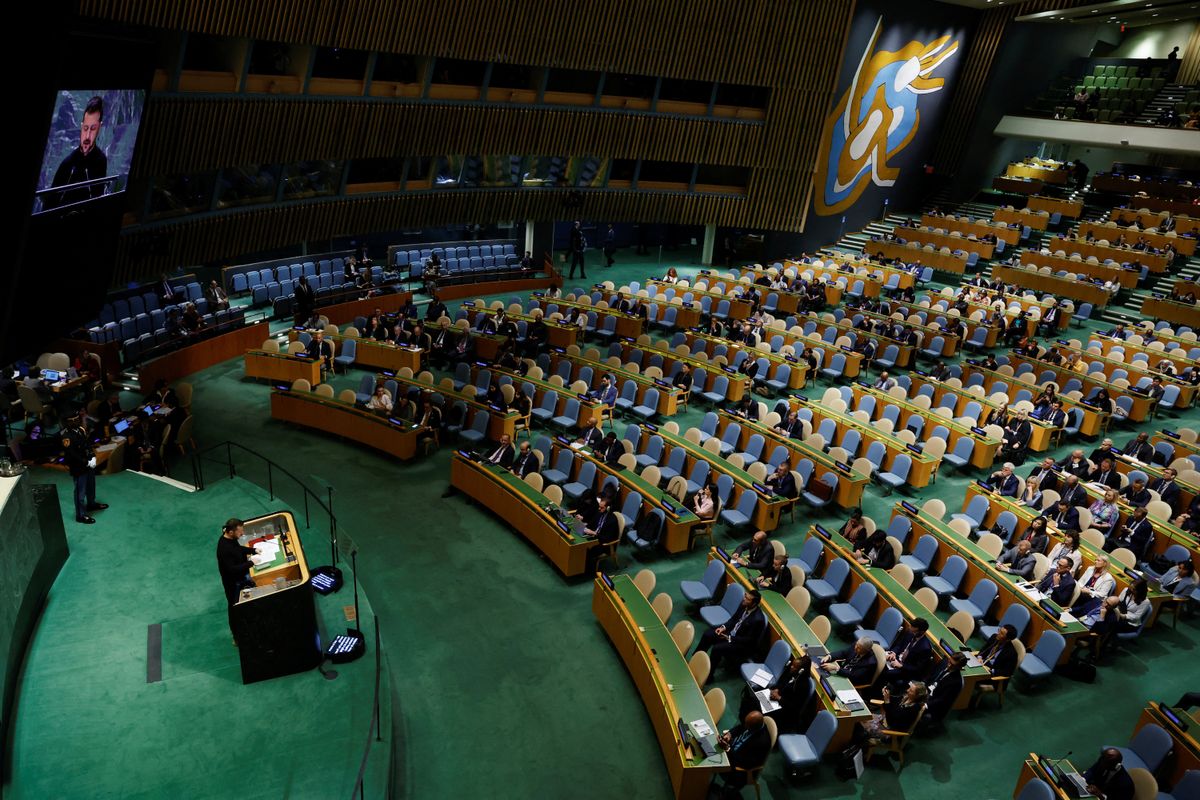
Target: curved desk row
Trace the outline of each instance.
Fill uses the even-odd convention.
[[[271,418],[322,431],[351,440],[404,460],[413,458],[421,429],[410,423],[379,416],[350,404],[309,393],[280,389],[271,392]]]

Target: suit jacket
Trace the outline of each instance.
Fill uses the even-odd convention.
[[[503,467],[507,468],[511,466],[514,460],[515,453],[515,449],[511,444],[504,446],[498,446],[487,453],[485,461],[489,463],[496,463]]]
[[[1127,443],[1120,453],[1132,456],[1140,461],[1147,462],[1150,460],[1153,454],[1153,447],[1147,442],[1143,442],[1139,443],[1136,438]]]
[[[320,359],[328,366],[331,361],[333,353],[332,347],[328,341],[321,341],[319,344],[316,339],[312,339],[306,349],[306,351],[310,357]]]
[[[1148,504],[1152,498],[1149,490],[1144,488],[1139,491],[1135,491],[1132,483],[1120,492],[1121,496],[1125,498],[1126,502],[1135,507],[1142,507]]]
[[[1001,647],[997,635],[992,635],[985,643],[979,652],[979,657],[990,669],[994,676],[1009,677],[1015,672],[1017,665],[1017,655],[1016,650],[1011,641],[1005,641]]]
[[[1180,490],[1178,485],[1174,480],[1169,483],[1163,478],[1158,478],[1153,480],[1148,488],[1155,491],[1160,495],[1160,499],[1175,509],[1180,495]]]
[[[770,735],[765,723],[760,725],[755,729],[747,729],[745,725],[740,724],[730,730],[730,744],[727,754],[731,766],[744,769],[754,769],[763,765],[768,757],[771,746]]]
[[[1046,422],[1057,428],[1061,428],[1065,426],[1067,419],[1067,414],[1061,409],[1049,411],[1042,417]]]
[[[912,635],[902,632],[897,640],[893,645],[892,650],[901,660],[901,666],[892,673],[904,680],[921,680],[926,674],[933,657],[932,647],[927,637],[919,632]]]
[[[838,674],[848,679],[853,685],[862,685],[871,682],[876,671],[877,662],[873,652],[868,652],[863,657],[858,656],[853,645],[840,651],[830,654],[831,660],[840,662]]]
[[[538,471],[539,465],[537,456],[531,451],[523,456],[519,454],[515,457],[511,467],[514,473],[519,477],[524,478],[533,473]]]
[[[1053,578],[1057,571],[1051,570],[1042,578],[1037,587],[1041,592],[1049,594],[1051,599],[1060,606],[1067,607],[1074,593],[1075,581],[1071,573],[1062,574],[1058,587],[1053,587]]]
[[[1074,464],[1069,457],[1058,464],[1063,474],[1073,474],[1082,479],[1085,478],[1090,468],[1086,460],[1082,460]]]
[[[615,512],[610,510],[603,513],[598,513],[594,522],[590,526],[596,533],[596,537],[600,544],[609,544],[617,540],[619,536],[619,531],[618,524]]]
[[[1096,786],[1105,796],[1106,800],[1134,800],[1134,785],[1132,779],[1122,764],[1113,769],[1108,769],[1101,757],[1087,770],[1083,773],[1083,777],[1087,784]]]
[[[1009,564],[1011,573],[1019,575],[1026,580],[1030,580],[1037,563],[1032,549],[1028,554],[1021,556],[1015,544],[1000,555],[998,562]]]
[[[1028,476],[1027,480],[1037,477],[1039,484],[1039,488],[1042,492],[1049,490],[1058,491],[1059,480],[1058,475],[1052,470],[1046,470],[1038,465]]]
[[[988,484],[1002,496],[1009,497],[1014,497],[1018,494],[1019,482],[1018,477],[1014,474],[1005,478],[1002,476],[990,478]]]
[[[767,478],[764,484],[773,489],[777,494],[790,499],[798,496],[798,491],[794,477],[790,471],[776,479],[774,475]]]
[[[734,552],[735,557],[745,551],[745,556],[749,563],[748,568],[757,570],[761,572],[770,568],[774,559],[774,547],[768,539],[760,546],[756,546],[752,538],[736,548]]]
[[[1077,484],[1072,487],[1067,487],[1065,483],[1063,487],[1060,491],[1060,500],[1066,500],[1072,508],[1090,505],[1087,493],[1083,486]]]
[[[896,562],[895,552],[889,544],[885,541],[879,548],[866,551],[871,567],[887,570],[895,566]]]
[[[604,433],[599,426],[588,428],[581,438],[581,442],[585,445],[590,447],[594,447],[600,444],[604,437]]]
[[[1116,538],[1117,545],[1131,550],[1139,561],[1145,558],[1146,551],[1154,537],[1153,525],[1148,517],[1136,521],[1131,516]]]
[[[948,668],[948,661],[944,661],[941,667],[935,670],[933,675],[927,685],[930,691],[926,703],[928,715],[935,720],[943,720],[952,707],[955,701],[963,689],[964,683],[961,670],[953,670]]]
[[[1120,489],[1120,474],[1115,467],[1106,471],[1102,471],[1101,467],[1098,466],[1088,474],[1089,480],[1093,482],[1098,482],[1110,488]]]
[[[1006,428],[1003,435],[1004,444],[1011,450],[1023,450],[1027,445],[1032,433],[1032,426],[1027,420],[1018,422],[1012,429]]]

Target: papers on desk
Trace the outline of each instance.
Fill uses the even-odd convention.
[[[689,726],[693,734],[698,738],[702,738],[710,736],[714,733],[712,729],[704,719],[698,719],[691,722]]]
[[[1059,617],[1059,621],[1064,624],[1070,624],[1078,621],[1076,617],[1069,612],[1064,610]]]
[[[581,442],[573,442],[570,446],[572,449],[577,451],[582,449],[586,446]]]
[[[973,668],[983,666],[983,662],[976,653],[967,653],[967,667]]]
[[[1041,594],[1033,583],[1020,583],[1016,585],[1022,592],[1034,599],[1041,599]]]
[[[761,713],[768,714],[781,708],[781,704],[770,698],[770,690],[765,689],[753,692],[759,701]]]
[[[751,684],[761,689],[765,689],[770,685],[773,675],[764,669],[758,668],[749,680]]]
[[[274,561],[279,551],[279,544],[277,539],[269,539],[255,545],[256,553],[251,557],[251,561],[256,567]]]
[[[861,696],[856,689],[850,689],[838,690],[836,693],[838,701],[847,708],[852,711],[857,711],[865,709],[865,704],[862,700]]]

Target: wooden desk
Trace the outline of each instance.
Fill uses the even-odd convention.
[[[1129,208],[1114,208],[1110,214],[1110,219],[1120,224],[1128,225],[1139,219],[1147,229],[1158,229],[1162,224],[1165,217],[1173,217],[1175,224],[1175,232],[1181,236],[1200,233],[1200,218],[1191,217],[1183,213],[1172,214],[1170,210],[1165,209],[1161,211],[1137,210]],[[1191,207],[1184,210],[1190,210],[1195,207]]]
[[[815,265],[792,261],[785,261],[784,273],[799,277],[805,271],[812,273],[812,279],[822,279],[826,306],[835,306],[840,303],[843,289],[836,282],[839,277],[844,278],[855,273],[839,273],[837,269],[815,268]],[[778,309],[782,312],[791,313],[799,310],[801,293],[793,291],[783,291],[762,287],[765,293],[775,293],[779,295]],[[749,277],[753,280],[758,280],[764,275],[770,276],[780,270],[774,267],[769,268],[745,266],[738,268],[742,277]],[[889,268],[880,268],[908,276],[910,285],[912,285],[913,275]],[[713,274],[705,270],[701,270],[700,275]],[[869,275],[857,274],[857,277],[869,277]],[[877,296],[879,287],[877,286],[873,296]],[[903,277],[899,288],[904,288]]]
[[[856,728],[872,716],[869,708],[853,712],[837,700],[836,693],[855,688],[845,676],[820,672],[814,663],[812,674],[819,710],[827,710],[836,717],[837,727],[826,752],[838,752],[849,744]],[[789,643],[793,653],[807,652],[808,647],[822,644],[803,617],[788,603],[783,595],[773,591],[763,591],[760,605],[767,619],[771,643],[781,639]],[[737,583],[745,590],[757,589],[744,572],[730,562],[721,550],[710,550],[709,559],[721,561],[725,570],[725,585]],[[823,675],[833,693],[827,691],[820,679]]]
[[[834,473],[838,479],[838,486],[833,498],[838,505],[848,509],[861,505],[863,492],[870,481],[869,477],[852,469],[843,469],[827,454],[796,439],[788,437],[762,423],[748,420],[721,409],[718,413],[718,431],[722,435],[730,423],[737,422],[741,427],[738,446],[744,448],[753,434],[761,434],[766,441],[764,453],[778,445],[786,446],[792,453],[791,459],[794,470],[801,460],[808,460],[814,464],[813,478],[819,478],[828,473]],[[797,487],[802,492],[806,487]],[[816,470],[819,465],[824,471]]]
[[[1165,234],[1123,226],[1110,222],[1085,221],[1080,223],[1078,233],[1083,238],[1090,232],[1096,240],[1102,239],[1113,242],[1119,237],[1123,236],[1127,244],[1136,243],[1141,240],[1158,250],[1163,250],[1169,245],[1173,246],[1178,254],[1189,257],[1195,253],[1197,239],[1180,235],[1170,236]],[[1139,251],[1126,251],[1134,253]]]
[[[1065,165],[1042,165],[1026,163],[1010,163],[1005,170],[1005,176],[1038,180],[1048,184],[1059,185],[1064,185],[1068,182],[1071,172]]]
[[[930,316],[943,317],[948,325],[951,319],[947,309],[943,309],[912,304],[899,304],[889,300],[888,306],[892,313],[898,312],[904,314],[907,320],[913,316],[924,317],[927,321],[925,328],[938,331],[935,335],[948,335],[941,332],[941,326],[936,321],[932,323],[927,322]],[[963,341],[969,341],[974,335],[977,329],[983,328],[985,332],[984,349],[991,349],[997,345],[1000,335],[999,329],[983,322],[978,322],[960,315],[958,319],[963,328],[963,335],[954,337],[957,341],[955,352],[959,352]]]
[[[997,303],[1002,303],[1006,311],[1016,305],[1023,311],[1037,310],[1039,320],[1052,305],[1052,301],[987,290],[988,301],[984,302],[968,302],[968,313],[981,310],[987,315]],[[944,302],[946,310],[950,308],[955,298],[939,294],[926,293],[918,296],[918,300],[928,299],[933,307]],[[1058,330],[1066,330],[1073,314],[1060,306],[1060,315],[1058,321]],[[1035,335],[1034,324],[1030,320],[1029,335]]]
[[[1200,328],[1200,306],[1176,302],[1167,299],[1150,296],[1143,300],[1140,311],[1142,317],[1149,320],[1160,319],[1194,328]]]
[[[861,339],[870,339],[876,343],[875,359],[881,356],[889,345],[895,345],[899,351],[895,361],[897,368],[907,368],[915,362],[915,347],[887,336],[854,329],[849,318],[835,323],[830,323],[811,312],[802,318],[801,322],[811,320],[817,324],[816,333],[822,337],[824,346],[834,348],[833,343],[823,338],[830,329],[834,330],[834,341],[843,336],[849,336],[856,343]],[[846,372],[843,377],[851,377]]]
[[[913,526],[909,543],[914,544],[926,533],[938,540],[939,545],[930,573],[937,574],[942,570],[951,555],[958,555],[966,561],[968,569],[960,588],[961,593],[968,594],[981,580],[989,579],[997,586],[998,597],[991,614],[999,619],[1011,604],[1020,603],[1030,611],[1030,621],[1021,640],[1031,648],[1046,630],[1053,630],[1062,635],[1067,643],[1059,659],[1060,664],[1068,661],[1075,648],[1075,641],[1088,635],[1089,631],[1081,622],[1072,618],[1066,622],[1061,621],[1057,604],[1047,601],[1057,610],[1053,613],[1043,608],[1038,599],[1017,588],[1017,579],[1007,573],[999,571],[991,561],[992,557],[974,542],[956,533],[943,522],[919,511],[914,513],[899,503],[893,509],[893,516],[902,515],[908,517]]]
[[[412,292],[405,291],[379,295],[362,299],[332,304],[322,304],[320,295],[317,299],[317,304],[321,315],[326,317],[331,324],[340,325],[353,322],[359,316],[368,318],[379,310],[385,312],[395,312],[407,306],[413,297]]]
[[[916,286],[918,276],[910,270],[882,264],[861,257],[857,258],[845,253],[825,250],[819,254],[820,259],[808,264],[790,260],[784,262],[788,267],[797,269],[800,274],[810,270],[816,276],[824,277],[828,281],[846,281],[852,279],[864,279],[864,294],[874,297],[879,296],[882,288],[891,278],[896,277],[898,288],[902,289]],[[839,305],[840,295],[838,300],[828,299],[828,305]]]
[[[704,391],[712,390],[718,377],[723,375],[728,378],[725,396],[726,401],[739,402],[749,390],[750,378],[740,371],[731,372],[711,362],[675,353],[673,349],[661,347],[667,342],[660,342],[658,346],[642,346],[629,342],[621,342],[622,352],[621,357],[624,363],[636,363],[632,357],[635,351],[641,351],[644,359],[657,355],[663,359],[662,370],[664,381],[676,362],[686,363],[692,368],[695,381],[695,370],[700,369],[705,371]],[[646,366],[639,363],[640,368]]]
[[[1009,245],[1016,245],[1020,242],[1021,227],[1009,228],[1009,224],[1022,224],[1020,223],[1005,223],[998,225],[992,224],[983,219],[968,221],[950,216],[930,214],[926,213],[921,216],[921,225],[928,228],[940,228],[950,231],[957,231],[966,235],[973,235],[977,237],[992,235]]]
[[[1180,393],[1174,407],[1180,409],[1188,409],[1196,398],[1197,387],[1174,376],[1167,376],[1147,368],[1141,367],[1137,363],[1115,360],[1106,356],[1090,353],[1081,348],[1065,344],[1060,340],[1057,344],[1062,350],[1079,354],[1081,359],[1089,363],[1089,367],[1093,364],[1099,364],[1103,366],[1102,372],[1096,371],[1090,372],[1089,375],[1103,374],[1110,382],[1115,370],[1124,370],[1131,385],[1136,384],[1144,377],[1152,378],[1157,377],[1162,379],[1164,385],[1178,385]]]
[[[1042,245],[1053,252],[1062,251],[1068,254],[1077,253],[1085,257],[1094,256],[1102,261],[1110,259],[1119,264],[1138,262],[1141,265],[1147,267],[1150,273],[1160,274],[1165,273],[1169,264],[1167,257],[1147,251],[1139,251],[1129,248],[1102,245],[1098,242],[1088,242],[1082,238],[1076,239],[1060,236],[1054,237]]]
[[[944,658],[946,652],[940,643],[944,641],[956,647],[961,641],[939,617],[924,606],[886,570],[865,566],[857,561],[854,554],[855,548],[840,533],[813,525],[807,532],[806,539],[815,538],[822,543],[827,558],[842,558],[850,567],[848,585],[844,591],[844,596],[852,596],[861,584],[870,583],[878,589],[875,619],[888,607],[895,608],[909,623],[919,617],[928,621],[929,627],[926,635],[938,660]],[[962,670],[964,685],[952,708],[966,709],[978,683],[990,680],[992,672],[983,665],[975,667],[967,666]]]
[[[895,226],[892,231],[894,237],[911,242],[917,242],[923,245],[932,245],[939,249],[944,247],[969,253],[976,253],[980,258],[991,259],[994,253],[995,243],[985,242],[963,236],[956,237],[946,233],[939,233],[935,230],[930,229]]]
[[[1049,764],[1044,763],[1040,756],[1031,753],[1029,758],[1024,761],[1017,785],[1013,793],[1014,800],[1019,797],[1026,784],[1033,780],[1040,780],[1052,789],[1055,800],[1075,800],[1075,795],[1064,790],[1055,781],[1055,777],[1049,772],[1049,768],[1057,765],[1065,774],[1080,771],[1072,763],[1064,758],[1063,760],[1051,759]]]
[[[1135,195],[1139,192],[1145,192],[1149,198],[1135,197],[1130,202],[1144,206],[1146,199],[1157,198],[1193,201],[1200,196],[1200,186],[1193,185],[1187,186],[1173,179],[1140,178],[1112,173],[1096,173],[1092,179],[1092,186],[1094,191]]]
[[[961,511],[965,511],[974,497],[981,496],[987,498],[989,507],[980,529],[992,529],[1001,513],[1007,510],[1016,516],[1017,524],[1009,539],[1005,544],[1006,548],[1019,539],[1025,532],[1034,519],[1040,516],[1040,512],[984,487],[977,480],[968,485]],[[1080,573],[1093,565],[1098,557],[1107,556],[1103,549],[1096,547],[1081,538],[1079,547],[1081,558]],[[1147,596],[1151,603],[1152,610],[1146,627],[1154,625],[1163,603],[1173,602],[1170,593],[1150,591]],[[1116,594],[1130,587],[1132,580],[1121,565],[1110,560],[1110,573],[1116,581]],[[1067,541],[1067,537],[1058,530],[1051,522],[1048,526],[1051,542],[1046,549],[1051,551],[1056,544]]]
[[[1104,288],[1088,282],[1068,279],[1029,270],[1000,265],[992,265],[992,277],[1008,283],[1012,283],[1026,288],[1081,302],[1091,303],[1095,308],[1103,308],[1110,302],[1112,295]]]
[[[729,762],[724,753],[705,758],[680,739],[677,723],[679,719],[689,722],[702,719],[715,734],[720,734],[719,721],[712,719],[702,693],[669,631],[628,575],[612,576],[613,588],[609,588],[601,577],[594,579],[592,611],[624,662],[649,714],[664,757],[675,797],[681,800],[704,800],[714,776],[729,769]]]
[[[560,451],[565,447],[570,448],[575,454],[572,467],[572,480],[577,477],[582,464],[590,460],[596,467],[594,488],[598,491],[608,477],[613,475],[619,482],[619,501],[614,504],[614,510],[619,511],[630,493],[635,492],[641,497],[643,509],[657,509],[664,514],[664,523],[660,543],[668,553],[684,552],[688,549],[691,529],[701,522],[688,506],[680,502],[656,485],[649,483],[638,474],[628,470],[608,466],[587,447],[573,447],[570,440],[563,437],[556,437],[552,442],[550,464],[556,463]]]
[[[522,479],[500,466],[487,464],[464,457],[461,453],[455,453],[451,461],[451,484],[473,500],[485,506],[540,550],[564,576],[584,575],[588,551],[596,545],[596,540],[583,536],[580,524],[572,520],[566,523],[545,509],[550,501]]]
[[[981,418],[985,418],[990,411],[998,409],[999,405],[984,397],[978,397],[968,394],[961,390],[946,386],[943,382],[931,380],[928,375],[920,372],[909,372],[911,382],[910,397],[913,397],[923,385],[933,386],[934,394],[931,400],[931,408],[936,408],[945,396],[951,395],[956,398],[954,413],[956,419],[965,416],[967,403],[978,403],[982,409]],[[1040,420],[1029,419],[1032,430],[1028,449],[1034,452],[1042,452],[1049,449],[1055,429],[1052,425]]]
[[[1108,428],[1110,415],[1096,407],[1066,398],[1060,394],[1059,398],[1063,403],[1064,410],[1078,409],[1083,413],[1083,419],[1080,431],[1083,435],[1091,437],[1098,436]],[[985,389],[989,395],[994,392],[994,386],[998,381],[1007,384],[1006,394],[1011,402],[1015,392],[1023,388],[1031,388],[1017,382],[1014,377],[990,370],[969,361],[961,361],[962,377],[964,385],[971,374],[977,372],[983,375],[985,380]],[[1078,373],[1071,373],[1071,377],[1076,377]]]
[[[597,315],[597,326],[601,325],[605,317],[612,317],[616,318],[615,329],[616,335],[622,337],[636,339],[645,332],[646,320],[641,317],[629,314],[610,308],[604,308],[574,300],[558,298],[554,299],[547,298],[538,293],[534,293],[532,297],[543,310],[548,318],[550,314],[565,308],[577,309],[581,308],[587,311],[594,311]]]
[[[1069,201],[1059,198],[1036,195],[1029,198],[1026,207],[1032,211],[1046,211],[1052,214],[1057,213],[1066,218],[1076,219],[1083,215],[1083,201]]]
[[[993,213],[993,220],[1007,224],[1015,224],[1028,227],[1032,230],[1048,230],[1050,216],[1049,212],[1043,213],[1027,209],[1018,210],[1006,208],[997,208]]]
[[[916,349],[926,347],[934,338],[939,336],[943,338],[941,357],[950,358],[957,354],[960,343],[959,336],[944,332],[940,326],[923,324],[919,322],[910,322],[906,319],[902,324],[907,325],[915,331],[920,337],[918,344],[914,346],[904,345]],[[874,320],[892,323],[896,322],[888,315],[868,311],[858,308],[847,308],[845,319],[850,319],[852,324],[855,317],[860,316]],[[887,338],[889,342],[899,344],[899,340]]]
[[[939,271],[960,275],[965,274],[967,258],[965,254],[957,255],[928,250],[918,247],[911,247],[893,242],[871,240],[864,247],[864,252],[890,259],[898,259],[904,263],[919,263]]]
[[[765,353],[757,348],[748,348],[742,343],[694,331],[687,331],[685,341],[691,351],[696,352],[695,347],[697,343],[703,343],[704,351],[711,359],[719,346],[726,346],[726,356],[731,359],[740,351],[745,350],[750,354],[749,358],[767,358],[771,365],[773,375],[776,367],[786,363],[791,369],[787,389],[802,389],[807,383],[808,363],[791,356],[786,356],[776,352]],[[768,329],[763,333],[766,336],[783,335],[786,343],[787,335],[783,330]],[[699,362],[707,371],[713,365]]]
[[[463,421],[464,428],[468,428],[473,422],[475,414],[484,413],[489,414],[488,435],[489,441],[498,442],[505,434],[515,443],[516,433],[516,422],[519,418],[518,412],[511,409],[499,409],[477,399],[472,387],[465,387],[461,391],[443,388],[414,378],[407,378],[397,375],[386,375],[386,379],[395,380],[399,386],[406,386],[406,392],[410,389],[442,395],[447,402],[442,410],[444,422],[455,402],[462,402],[466,405],[468,414]]]
[[[1090,278],[1119,283],[1124,289],[1135,289],[1140,278],[1140,270],[1132,267],[1123,267],[1117,264],[1108,264],[1092,263],[1030,250],[1021,253],[1021,264],[1038,268],[1047,267],[1056,271],[1063,270],[1069,273],[1081,274]]]
[[[668,384],[664,386],[640,373],[631,372],[622,368],[610,366],[607,362],[597,361],[564,353],[551,352],[551,372],[556,371],[558,364],[565,360],[571,362],[571,379],[565,383],[569,386],[578,376],[582,367],[592,367],[593,373],[590,388],[599,387],[605,374],[612,374],[616,379],[619,389],[626,380],[633,380],[638,388],[636,397],[639,403],[644,399],[646,391],[651,388],[657,389],[659,393],[658,413],[663,416],[672,416],[678,412],[682,390]]]
[[[1005,176],[998,176],[992,179],[991,186],[998,191],[1010,194],[1035,195],[1042,191],[1046,185],[1044,181],[1024,178]]]
[[[720,288],[709,289],[703,280],[698,280],[693,287],[680,287],[674,284],[651,280],[646,282],[646,289],[650,297],[650,302],[656,302],[665,306],[671,304],[670,297],[679,297],[683,303],[677,306],[676,327],[693,327],[699,324],[701,313],[700,300],[706,297],[710,299],[710,312],[716,312],[719,303],[724,300],[729,302],[728,318],[732,320],[746,320],[752,315],[752,306],[748,301],[741,299],[739,292],[745,288],[743,284],[734,282],[726,289],[723,282],[719,281],[713,286]],[[669,290],[674,290],[676,294],[668,296]],[[689,312],[688,316],[680,319],[684,312]],[[764,301],[767,293],[763,292]]]
[[[139,387],[143,394],[149,394],[160,379],[172,385],[178,379],[244,354],[248,350],[260,347],[263,341],[269,337],[269,325],[266,321],[234,329],[230,332],[209,338],[156,358],[140,363],[138,370]]]
[[[579,344],[582,333],[581,329],[575,325],[558,320],[543,319],[547,332],[548,337],[547,342],[549,346],[564,348]],[[480,327],[484,321],[496,315],[494,310],[468,303],[463,305],[467,313],[467,317],[476,334],[481,333]],[[515,322],[524,321],[528,324],[532,323],[535,318],[529,314],[506,311],[506,317]]]
[[[1132,197],[1130,202],[1141,209],[1157,212],[1165,211],[1175,216],[1189,215],[1196,212],[1196,206],[1191,202],[1184,200],[1174,200],[1155,197]]]
[[[1072,378],[1081,381],[1085,398],[1094,388],[1105,388],[1112,399],[1126,394],[1133,399],[1133,404],[1129,414],[1129,420],[1136,422],[1144,421],[1149,416],[1151,405],[1147,395],[1133,393],[1116,386],[1106,379],[1097,377],[1098,373],[1083,374],[1067,368],[1037,359],[1010,353],[1008,362],[1015,370],[1022,364],[1030,364],[1036,379],[1046,372],[1054,373],[1054,382],[1059,383],[1061,390]]]
[[[476,358],[487,361],[496,361],[502,348],[508,341],[507,337],[499,334],[486,334],[476,331],[472,331],[472,340],[474,344]]]
[[[886,393],[859,382],[854,382],[851,386],[856,406],[863,396],[875,397],[876,401],[872,420],[882,419],[883,412],[887,405],[894,405],[900,410],[900,416],[895,429],[903,430],[911,418],[915,416],[924,420],[923,433],[927,436],[937,426],[943,426],[950,432],[946,450],[951,453],[961,438],[970,438],[973,443],[973,452],[970,462],[972,466],[983,469],[993,466],[997,452],[1001,444],[1001,440],[973,433],[969,427],[933,413],[932,409],[926,410],[914,405],[906,400],[899,400]]]
[[[934,469],[941,461],[921,452],[916,452],[908,445],[893,434],[886,433],[870,425],[864,424],[846,414],[840,414],[811,401],[802,400],[797,397],[788,403],[794,409],[808,408],[812,413],[812,423],[815,431],[823,419],[831,419],[835,422],[838,440],[841,440],[847,430],[854,429],[859,431],[866,447],[870,442],[878,441],[884,444],[887,450],[886,463],[879,468],[882,470],[890,469],[897,455],[905,453],[913,460],[907,483],[914,488],[923,488],[931,482]]]
[[[1171,737],[1174,744],[1172,757],[1168,759],[1171,769],[1165,783],[1174,786],[1181,780],[1187,771],[1200,769],[1200,741],[1197,737],[1197,731],[1200,727],[1200,718],[1193,712],[1188,712],[1152,700],[1142,712],[1135,726],[1131,738],[1147,725],[1154,724],[1165,730]]]
[[[697,462],[704,461],[710,465],[710,474],[727,475],[732,479],[734,492],[725,503],[725,508],[734,508],[744,492],[754,492],[758,500],[752,520],[754,526],[765,531],[771,531],[778,527],[783,509],[790,503],[789,499],[779,495],[757,490],[754,485],[758,482],[746,471],[736,467],[726,459],[705,449],[682,436],[648,424],[642,424],[641,446],[636,454],[645,453],[652,436],[658,436],[664,441],[664,462],[675,449],[682,449],[685,453],[684,466],[680,471],[683,476],[687,477]]]
[[[579,400],[579,408],[576,424],[580,429],[594,421],[599,422],[603,419],[602,409],[604,404],[594,399],[580,399],[566,388],[527,376],[521,376],[514,372],[495,365],[481,367],[474,363],[471,367],[471,381],[475,382],[480,371],[485,369],[490,371],[494,379],[498,380],[500,384],[509,383],[513,384],[515,389],[524,390],[526,386],[533,388],[532,408],[538,407],[547,392],[552,391],[558,395],[555,410],[555,417],[564,414],[569,400],[573,398]]]
[[[321,360],[258,350],[248,350],[244,356],[244,377],[284,382],[289,388],[296,379],[307,379],[312,387],[321,383]]]
[[[405,367],[412,370],[414,374],[420,371],[423,351],[419,348],[413,348],[361,337],[348,337],[343,334],[326,336],[326,340],[335,342],[339,353],[345,340],[351,339],[356,342],[355,365],[361,368],[398,372]],[[297,341],[300,331],[293,329],[289,331],[289,341]]]
[[[272,418],[314,429],[354,441],[403,460],[411,459],[415,454],[419,430],[408,423],[399,424],[350,404],[308,393],[277,389],[272,391],[270,404]]]

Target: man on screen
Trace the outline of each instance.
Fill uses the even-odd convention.
[[[85,108],[80,130],[80,144],[61,163],[53,178],[52,187],[67,186],[107,176],[107,158],[97,144],[103,117],[103,100],[98,96],[93,96]],[[45,196],[45,206],[54,207],[103,196],[104,183],[97,183],[82,188]]]

